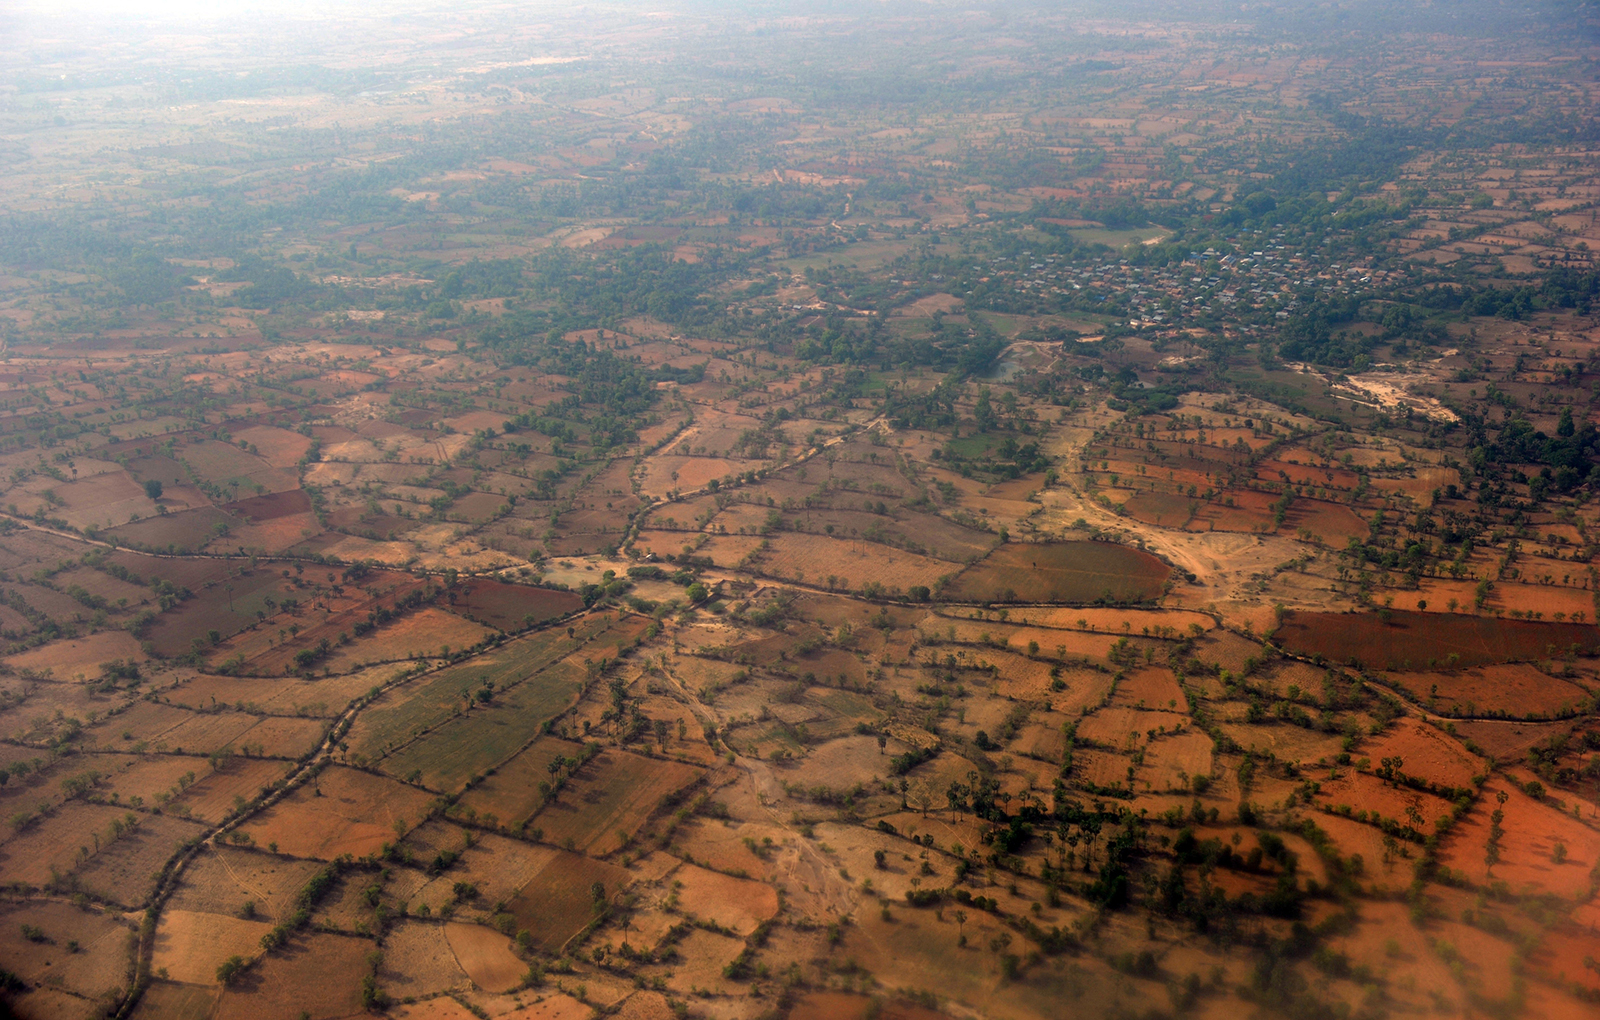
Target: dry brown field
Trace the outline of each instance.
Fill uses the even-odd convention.
[[[126,940],[129,929],[115,914],[75,908],[63,902],[8,903],[0,919],[0,957],[7,961],[5,966],[30,988],[56,992],[66,1001],[53,1003],[55,1009],[40,1009],[37,1015],[84,1016],[115,1001],[116,993],[129,977]],[[41,930],[43,940],[36,942],[25,937],[21,929],[25,923]],[[31,996],[18,1006],[31,1013],[43,996]]]
[[[520,585],[510,585],[489,581],[476,581],[467,585],[459,596],[449,603],[452,611],[504,631],[515,632],[573,612],[582,607],[581,600],[576,595]]]
[[[447,651],[473,647],[493,633],[491,629],[441,608],[429,606],[409,613],[339,647],[320,665],[331,672],[345,672],[378,663],[393,662],[443,655]],[[276,655],[266,653],[250,661],[250,668],[271,671],[292,672],[293,654],[281,652]]]
[[[73,874],[73,880],[79,888],[91,890],[106,901],[134,909],[147,904],[157,885],[156,879],[168,861],[190,842],[202,838],[206,828],[203,824],[166,816],[145,816],[139,824],[93,854]]]
[[[261,795],[263,790],[285,775],[289,766],[282,761],[244,759],[235,756],[224,768],[214,770],[203,758],[190,759],[197,778],[175,803],[185,806],[196,817],[205,821],[218,822],[237,805],[236,797],[251,800]]]
[[[446,938],[444,925],[424,922],[402,922],[386,936],[383,966],[377,975],[380,986],[395,999],[417,998],[437,994],[462,985],[467,977]],[[418,1012],[414,1006],[402,1015],[455,1017],[453,1013]],[[436,1001],[456,1008],[463,1017],[472,1015],[449,998]]]
[[[313,1011],[313,1015],[348,1016],[361,1010],[360,980],[371,944],[368,940],[336,935],[313,934],[296,938],[286,948],[266,957],[241,981],[224,989],[214,1015],[228,1020],[292,1014],[294,1010]]]
[[[293,911],[297,896],[321,866],[314,862],[261,852],[259,848],[246,849],[223,844],[210,844],[185,871],[171,901],[174,907],[192,913],[237,917],[246,901],[253,902],[260,919],[275,922],[285,920]]]
[[[700,770],[673,762],[650,758],[610,749],[572,775],[566,786],[535,815],[529,825],[544,831],[544,839],[567,848],[602,855],[630,842],[664,799],[675,795],[700,778]]]
[[[583,750],[582,745],[552,737],[541,737],[461,795],[459,803],[480,815],[492,815],[507,826],[530,817],[540,805],[539,782],[548,782],[551,777],[548,767],[558,758],[577,758]]]
[[[681,901],[695,905],[691,908],[703,919],[712,921],[740,935],[745,935],[776,914],[779,905],[777,891],[767,884],[721,874],[698,866],[685,864],[671,873],[671,882]]]
[[[39,887],[71,872],[80,860],[80,850],[94,846],[96,840],[112,841],[112,823],[124,824],[129,811],[123,808],[73,802],[37,815],[31,823],[18,827],[13,813],[11,830],[0,843],[0,882]],[[21,813],[34,815],[33,811],[21,807]]]
[[[1156,597],[1169,570],[1148,554],[1106,543],[1071,542],[1037,546],[1009,542],[957,577],[954,590],[958,597],[974,601],[1093,602],[1109,592],[1118,601],[1137,601]]]
[[[7,658],[5,663],[15,670],[30,670],[63,681],[81,678],[92,680],[102,675],[102,666],[113,660],[128,660],[143,661],[147,658],[141,650],[138,640],[124,631],[104,631],[73,640],[54,643],[46,648],[35,649]]]
[[[491,992],[507,992],[519,986],[528,966],[512,951],[512,941],[502,934],[489,928],[470,924],[450,923],[445,925],[445,934],[447,942],[461,968],[478,988]]]
[[[535,942],[548,952],[557,952],[593,918],[595,911],[591,888],[598,882],[609,896],[626,887],[630,880],[629,873],[621,868],[572,853],[560,852],[548,862],[508,904],[508,909],[516,918],[518,927],[534,933]]]

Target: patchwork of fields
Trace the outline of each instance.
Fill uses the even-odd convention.
[[[1243,1020],[1588,1020],[1600,1004],[1600,226],[1593,4],[962,5],[496,5],[419,3],[294,14],[10,4],[0,68],[0,1016],[54,1020],[681,1020]]]

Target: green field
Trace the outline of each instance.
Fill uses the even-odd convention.
[[[886,240],[860,242],[850,245],[842,251],[831,251],[789,259],[776,264],[791,272],[803,274],[807,268],[822,268],[830,264],[838,266],[853,266],[864,269],[879,268],[893,261],[908,251],[912,245],[912,241]]]
[[[586,672],[582,663],[571,658],[552,664],[512,689],[433,729],[424,740],[414,741],[381,761],[383,770],[400,779],[420,771],[423,786],[445,792],[459,792],[473,775],[480,775],[511,756],[539,732],[545,722],[569,708],[581,691]]]
[[[490,683],[501,693],[578,649],[585,639],[598,636],[616,624],[607,616],[590,616],[573,624],[573,637],[568,637],[567,628],[551,628],[508,642],[495,651],[437,673],[419,682],[387,693],[365,713],[350,734],[351,752],[373,760],[422,732],[446,722],[465,705],[466,696]],[[613,649],[595,648],[595,659],[615,653]]]

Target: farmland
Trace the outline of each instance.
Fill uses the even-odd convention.
[[[1362,614],[1294,614],[1287,617],[1277,634],[1287,648],[1300,654],[1397,668],[1475,665],[1556,657],[1575,652],[1594,654],[1600,651],[1600,629],[1584,625],[1528,622],[1495,618],[1401,612],[1383,618]]]
[[[335,3],[313,13],[7,8],[0,74],[0,1015],[28,1018],[755,1018],[1396,1020],[1416,1016],[1578,1020],[1596,1012],[1600,854],[1600,201],[1593,9],[1571,3],[1004,5],[447,5],[428,0],[389,9]]]
[[[698,778],[698,771],[675,763],[659,762],[622,753],[605,752],[582,770],[574,774],[556,797],[550,798],[530,823],[542,830],[551,842],[590,853],[612,843],[631,843],[640,828],[663,800],[673,798]]]
[[[1021,545],[1006,545],[956,577],[954,594],[959,598],[975,601],[1012,601],[1066,603],[1108,602],[1123,603],[1149,600],[1158,595],[1168,572],[1159,561],[1119,545],[1095,543],[1061,543],[1034,548]]]

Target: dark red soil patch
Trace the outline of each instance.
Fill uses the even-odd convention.
[[[1170,571],[1158,558],[1133,548],[1106,542],[1068,542],[1043,544],[1007,543],[998,547],[988,557],[959,574],[952,589],[956,598],[977,601],[1067,602],[1073,603],[1146,601],[1158,597]]]
[[[245,517],[254,522],[265,521],[311,511],[310,499],[303,490],[293,489],[239,500],[225,505],[224,509],[235,515]]]
[[[1565,654],[1575,645],[1582,654],[1600,649],[1600,628],[1590,625],[1528,622],[1481,616],[1394,611],[1386,623],[1375,613],[1311,613],[1290,611],[1274,637],[1287,650],[1304,655],[1320,655],[1329,660],[1392,669],[1438,669],[1534,659]]]
[[[1200,502],[1180,494],[1149,491],[1143,491],[1127,500],[1125,505],[1129,513],[1143,523],[1175,528],[1183,528],[1192,516],[1191,506]]]
[[[442,607],[477,622],[506,631],[519,631],[534,624],[570,613],[582,607],[582,600],[573,593],[529,586],[479,580],[472,580],[462,584],[450,602]]]

